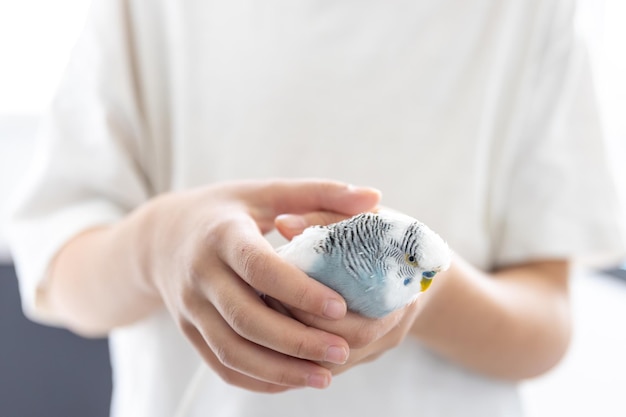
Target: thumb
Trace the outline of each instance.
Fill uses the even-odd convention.
[[[302,214],[284,214],[277,217],[275,221],[275,226],[282,236],[289,240],[303,232],[308,227],[316,225],[321,225],[323,226],[338,222],[346,219],[351,216],[332,212],[321,211]]]
[[[310,213],[298,215],[296,214],[284,214],[277,217],[275,221],[276,229],[280,232],[282,236],[290,240],[297,235],[301,234],[305,228],[315,225],[326,225],[338,222],[349,217],[349,216],[331,212],[314,212]]]
[[[311,179],[273,181],[264,191],[265,198],[271,200],[269,205],[274,208],[274,217],[287,213],[301,214],[315,212],[333,212],[350,216],[373,209],[379,202],[381,198],[380,191],[367,187],[359,187],[335,181]]]
[[[333,213],[347,217],[372,210],[377,206],[381,198],[380,191],[367,187],[358,187],[335,181],[312,179],[299,179],[297,180],[279,180],[251,183],[246,192],[248,200],[252,202],[258,208],[251,213],[262,232],[266,233],[276,227],[275,220],[278,216],[288,213],[293,214],[322,213],[321,212]]]

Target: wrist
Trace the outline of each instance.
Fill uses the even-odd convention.
[[[140,294],[143,294],[147,302],[160,305],[162,301],[156,278],[160,268],[158,260],[163,260],[163,256],[159,256],[159,253],[164,253],[160,247],[162,240],[161,236],[165,234],[161,229],[159,218],[160,197],[157,197],[139,208],[118,225],[117,233],[128,236],[127,240],[123,238],[119,241],[128,242],[126,249],[129,261],[130,276]]]

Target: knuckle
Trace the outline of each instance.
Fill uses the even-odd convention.
[[[214,347],[214,354],[220,364],[229,369],[234,369],[233,357],[232,350],[226,346],[222,345]],[[230,372],[227,373],[230,374]],[[221,377],[224,378],[224,376]]]
[[[310,300],[311,294],[310,287],[306,285],[299,285],[294,291],[292,297],[293,297],[294,307],[299,307],[304,310],[306,310]]]
[[[246,309],[240,304],[235,303],[231,303],[227,308],[227,314],[226,312],[227,319],[232,329],[236,332],[241,335],[246,333],[249,327],[251,318]]]
[[[195,308],[196,310],[197,298],[197,294],[193,289],[189,288],[184,288],[186,289],[181,290],[180,297],[180,301],[185,311],[193,315]]]
[[[288,374],[284,372],[281,372],[277,375],[276,382],[279,385],[293,385],[292,380],[292,378]]]
[[[267,272],[267,259],[256,246],[250,243],[244,242],[245,243],[240,243],[237,249],[238,253],[237,254],[241,268],[242,274],[242,278],[250,285],[255,288],[263,284],[263,281],[268,279],[266,272]]]
[[[177,320],[178,326],[182,332],[186,337],[191,338],[195,337],[197,331],[194,325],[188,320],[183,317],[178,317]]]
[[[287,371],[280,371],[274,376],[275,384],[282,386],[304,386],[305,384],[304,378],[293,374]]]
[[[299,338],[300,339],[295,340],[294,344],[292,348],[292,356],[299,358],[307,359],[311,356],[308,351],[307,347],[307,343],[304,340]]]
[[[219,222],[211,222],[206,225],[206,229],[202,231],[200,236],[205,245],[212,247],[219,247],[220,243],[224,241],[234,228],[236,228],[237,223],[237,219],[235,215],[223,216]]]
[[[186,268],[186,274],[189,281],[194,287],[198,285],[202,282],[203,272],[202,261],[199,256],[194,256],[189,262]]]
[[[203,310],[203,306],[202,302],[197,293],[193,288],[186,288],[181,291],[179,297],[179,302],[180,304],[179,309],[182,315],[185,318],[193,321],[202,315]]]
[[[181,270],[185,275],[186,285],[190,286],[193,288],[197,288],[201,287],[204,280],[207,268],[207,258],[205,253],[201,249],[196,247],[190,251],[185,258],[181,266]]]

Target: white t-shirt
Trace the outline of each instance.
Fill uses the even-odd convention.
[[[230,179],[255,177],[327,177],[382,189],[384,204],[419,218],[442,235],[456,252],[483,270],[539,258],[615,255],[625,248],[617,229],[617,207],[608,174],[587,61],[573,34],[571,2],[555,0],[345,0],[333,1],[96,0],[85,32],[76,49],[43,133],[43,142],[15,213],[12,243],[26,313],[37,320],[54,323],[54,317],[36,305],[38,285],[52,256],[66,240],[87,227],[115,221],[157,193]],[[193,379],[201,361],[164,310],[131,326],[110,333],[115,389],[112,409],[114,417],[173,417],[185,399],[190,415],[233,416],[312,416],[344,414],[363,416],[518,416],[520,411],[515,385],[474,374],[442,359],[410,339],[378,360],[338,376],[328,390],[304,389],[277,395],[254,394],[227,385],[209,371]]]

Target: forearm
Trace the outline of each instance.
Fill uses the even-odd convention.
[[[570,316],[567,295],[567,263],[561,261],[541,262],[504,269],[489,275],[478,270],[456,257],[450,270],[438,277],[432,289],[423,296],[420,312],[411,332],[428,346],[440,354],[462,365],[479,372],[496,377],[516,380],[532,377],[544,372],[556,364],[563,355],[568,345],[570,337]]]
[[[147,245],[140,240],[148,238],[144,230],[146,221],[142,217],[144,213],[133,213],[127,218],[113,225],[91,229],[75,237],[62,248],[51,264],[41,297],[45,307],[60,320],[63,325],[76,332],[86,336],[104,335],[113,328],[131,323],[145,316],[160,306],[162,302],[156,291],[149,286],[146,280],[146,260],[145,249]]]

